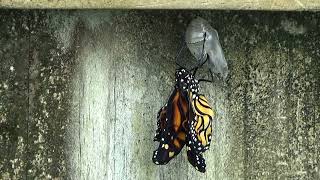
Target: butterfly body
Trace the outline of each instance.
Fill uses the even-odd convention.
[[[212,123],[213,112],[206,99],[203,95],[199,94],[199,83],[192,73],[183,68],[176,70],[175,79],[176,82],[174,89],[168,101],[168,103],[159,110],[157,118],[157,126],[158,126],[154,140],[160,142],[158,149],[154,151],[152,160],[156,164],[161,165],[166,164],[173,158],[178,155],[184,146],[185,144],[187,147],[187,153],[189,162],[200,172],[205,172],[205,161],[202,155],[209,147],[211,139],[212,129]]]

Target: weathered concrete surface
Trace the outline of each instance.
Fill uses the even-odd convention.
[[[27,12],[10,12],[9,11],[0,14],[0,84],[0,179],[10,179],[8,178],[18,179],[26,175],[26,167],[28,162],[27,158],[28,142],[28,66],[29,49],[24,47],[29,47],[29,34],[25,27],[28,20],[28,16]]]
[[[320,2],[317,0],[279,0],[275,1],[267,0],[206,0],[199,1],[187,0],[159,0],[155,1],[145,0],[132,0],[128,1],[116,0],[83,0],[79,1],[69,0],[34,0],[30,1],[22,0],[2,0],[0,3],[0,7],[11,8],[31,8],[35,9],[44,8],[50,8],[54,9],[58,8],[69,9],[99,9],[103,8],[114,9],[209,9],[242,10],[280,10],[284,11],[291,10],[320,10]]]
[[[226,12],[176,11],[25,11],[7,10],[0,13],[1,24],[0,41],[0,179],[48,179],[55,178],[78,179],[255,179],[319,179],[320,144],[319,140],[320,126],[320,103],[319,99],[320,85],[320,31],[319,13]],[[171,92],[174,78],[174,58],[180,46],[184,30],[190,20],[198,15],[206,19],[218,30],[230,68],[230,77],[227,83],[204,84],[202,90],[209,98],[217,113],[214,125],[215,132],[212,147],[205,155],[208,168],[206,175],[198,173],[187,163],[185,151],[166,166],[155,166],[151,160],[152,152],[157,145],[152,141],[156,126],[156,112],[165,102]],[[191,58],[186,58],[183,63],[189,67]]]
[[[0,128],[1,135],[0,140],[1,152],[0,165],[0,179],[33,179],[36,177],[41,179],[53,177],[63,177],[66,175],[64,150],[65,138],[65,128],[68,121],[68,114],[70,107],[69,99],[66,95],[70,94],[70,87],[68,87],[72,67],[71,63],[73,58],[69,55],[74,51],[63,52],[54,38],[49,32],[48,25],[46,21],[47,14],[42,12],[20,11],[2,11],[0,15],[1,23],[1,38],[0,53],[1,60],[0,93],[0,115],[1,119]]]

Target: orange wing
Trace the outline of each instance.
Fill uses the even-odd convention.
[[[193,94],[191,92],[189,97],[191,104],[189,118],[189,130],[187,136],[187,152],[188,160],[198,171],[202,172],[206,172],[206,167],[205,160],[203,157],[202,153],[209,149],[210,144],[211,140],[212,130],[212,119],[214,114],[212,109],[203,95]]]
[[[187,100],[179,89],[175,88],[175,89],[169,99],[167,105],[161,108],[158,114],[158,128],[155,136],[155,140],[160,142],[158,149],[154,151],[153,156],[153,162],[156,164],[165,164],[169,162],[172,158],[179,154],[181,150],[185,144],[187,130],[185,128],[187,125],[187,116],[188,104]]]
[[[212,122],[214,114],[214,113],[211,107],[206,99],[204,95],[197,95],[193,97],[195,98],[190,98],[193,114],[189,121],[189,126],[190,130],[189,130],[191,138],[190,140],[192,145],[191,148],[198,152],[204,152],[209,148],[211,140],[212,132]]]

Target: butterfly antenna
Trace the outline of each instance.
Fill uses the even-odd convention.
[[[199,79],[198,82],[207,82],[212,83],[214,81],[210,80],[204,79]]]

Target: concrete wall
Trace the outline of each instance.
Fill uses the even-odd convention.
[[[242,12],[228,11],[49,11],[1,10],[0,15],[0,179],[144,179],[320,179],[320,155],[320,103],[319,99],[320,85],[320,29],[319,13]],[[185,151],[166,166],[155,166],[151,160],[152,152],[158,145],[152,141],[156,126],[156,112],[166,101],[173,87],[175,66],[174,58],[180,46],[185,29],[189,21],[197,15],[206,19],[218,30],[230,70],[230,77],[226,83],[203,84],[203,91],[208,97],[217,114],[214,124],[214,136],[211,148],[205,155],[208,169],[206,174],[199,173],[187,163]],[[192,59],[186,57],[182,63],[190,67]]]
[[[106,8],[111,9],[206,9],[249,10],[279,10],[283,11],[294,10],[320,10],[320,2],[317,0],[279,0],[275,1],[267,0],[203,0],[199,1],[189,0],[158,0],[154,1],[146,0],[131,0],[127,1],[123,0],[56,0],[28,0],[30,1],[22,0],[0,0],[0,7],[11,8],[29,8],[37,9],[41,8],[45,9],[49,8],[50,9],[96,9]]]

